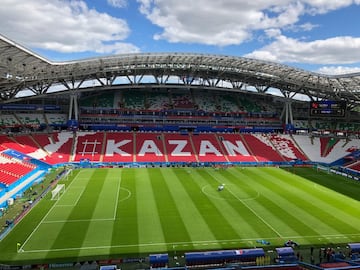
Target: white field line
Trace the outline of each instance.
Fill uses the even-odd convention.
[[[61,220],[47,221],[43,221],[43,224],[45,224],[68,223],[85,222],[93,222],[99,221],[97,222],[106,221],[116,221],[112,218],[105,218],[101,219],[82,219],[66,220]]]
[[[85,186],[83,189],[82,187],[82,190],[78,197],[73,206],[77,205],[77,204],[80,199],[82,195],[85,190]]]
[[[118,182],[118,186],[117,190],[116,199],[114,207],[115,209],[114,208],[114,213],[113,220],[116,220],[118,206],[120,191],[122,177],[121,179],[121,176]]]
[[[56,252],[68,251],[89,250],[99,249],[120,248],[136,247],[157,246],[162,246],[166,245],[170,246],[180,246],[214,244],[225,243],[223,244],[230,243],[247,243],[258,240],[258,238],[246,238],[242,239],[238,239],[216,240],[197,241],[179,242],[167,242],[169,243],[162,242],[135,244],[121,245],[99,246],[94,246],[74,248],[66,248],[46,250],[36,250],[22,251],[25,253]],[[318,239],[322,240],[324,238],[329,239],[336,239],[355,236],[360,236],[360,234],[341,234],[337,235],[323,235],[323,237]],[[311,236],[285,236],[290,239],[307,238],[318,238],[319,235],[315,235]],[[274,237],[272,238],[266,238],[269,240],[278,240],[278,237]]]
[[[230,189],[227,189],[229,192],[230,193],[239,201],[247,208],[259,219],[267,226],[273,231],[281,238],[283,238],[283,236],[270,224],[263,218],[254,210],[249,206],[240,198],[235,195]],[[221,180],[220,182],[219,180],[215,174],[212,174],[213,177],[218,183],[222,184]]]
[[[282,238],[288,239],[295,238],[314,238],[318,237],[318,240],[323,240],[324,238],[329,240],[334,239],[340,239],[347,238],[347,235],[342,234],[336,235],[326,235],[320,234],[316,236],[282,236],[269,224],[264,220],[254,211],[247,205],[244,202],[245,200],[241,200],[238,198],[228,189],[231,194],[235,196],[234,197],[238,199],[250,210],[258,217],[268,226],[276,233]],[[348,236],[356,236],[360,235],[360,234],[348,234]],[[220,182],[216,176],[214,174],[214,178],[220,183]],[[258,191],[258,195],[260,194]],[[247,202],[248,200],[248,199],[246,200]]]
[[[77,189],[81,189],[81,192],[78,197],[76,201],[71,205],[65,204],[67,205],[63,204],[55,205],[58,207],[68,206],[72,206],[72,207],[76,206],[82,195],[85,190],[85,187],[75,187],[71,190]]]
[[[67,187],[65,191],[54,204],[49,210],[39,223],[35,228],[30,234],[24,242],[20,247],[19,250],[20,250],[24,251],[24,247],[30,239],[38,229],[40,226],[45,220],[49,214],[55,207],[60,200],[63,195],[67,192],[70,187],[75,181],[76,180],[78,180],[77,177],[79,174],[75,176],[75,177],[68,187]]]

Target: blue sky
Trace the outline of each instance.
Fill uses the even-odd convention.
[[[1,0],[0,19],[0,33],[14,41],[53,61],[63,61],[125,53],[158,52],[183,52],[221,54],[254,58],[281,63],[311,71],[329,74],[340,74],[360,71],[360,0],[251,0],[77,0]]]

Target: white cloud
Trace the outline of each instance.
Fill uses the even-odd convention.
[[[304,0],[302,1],[308,5],[307,11],[308,13],[313,15],[317,14],[321,14],[338,9],[343,8],[352,4],[359,4],[360,2],[356,0],[308,0]]]
[[[108,45],[103,45],[96,50],[96,52],[100,53],[109,54],[117,54],[132,53],[136,53],[140,52],[139,48],[132,44],[119,42],[115,42],[114,44]]]
[[[310,31],[315,28],[320,26],[316,24],[313,24],[308,22],[306,23],[297,25],[297,24],[292,25],[288,27],[285,27],[285,29],[291,30],[293,32],[299,32]]]
[[[351,64],[360,62],[360,38],[351,37],[349,36],[337,37],[321,40],[310,41],[308,42],[286,37],[273,30],[270,37],[274,37],[274,33],[279,34],[275,37],[275,41],[264,47],[244,56],[247,57],[279,62],[286,62],[290,63],[292,62],[312,64]]]
[[[80,0],[75,1],[67,0],[28,0],[24,1],[10,0],[1,0],[2,7],[0,10],[0,17],[1,33],[19,43],[28,47],[52,50],[65,53],[84,52],[89,51],[110,53],[119,51],[128,52],[122,50],[138,51],[136,46],[122,42],[128,37],[130,30],[125,20],[113,17],[89,8],[85,2]]]
[[[324,66],[326,67],[322,67],[315,72],[317,72],[322,74],[331,75],[337,75],[355,73],[360,73],[360,67],[355,67],[337,66]]]
[[[354,4],[358,4],[360,0],[275,0],[271,1],[265,0],[257,0],[253,1],[243,0],[225,0],[219,1],[197,0],[137,0],[140,4],[140,12],[144,14],[151,22],[161,28],[161,32],[154,35],[154,38],[174,42],[195,43],[222,46],[233,45],[238,45],[252,38],[255,31],[260,30],[264,30],[272,28],[287,29],[294,27],[298,31],[301,29],[305,31],[311,30],[315,26],[308,22],[300,22],[301,16],[308,14],[312,15],[321,14]]]
[[[107,0],[107,3],[111,6],[118,8],[123,8],[127,6],[127,0]]]

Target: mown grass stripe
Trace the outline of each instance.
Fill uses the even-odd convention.
[[[212,233],[216,238],[217,240],[228,239],[238,239],[239,236],[232,226],[224,217],[222,213],[217,208],[214,203],[210,198],[199,192],[199,187],[196,182],[197,180],[193,178],[193,174],[188,174],[186,169],[179,169],[176,174],[179,180],[183,185],[184,189],[188,192],[190,198],[201,215],[201,219],[205,220]],[[204,208],[204,205],[207,209],[207,212]]]
[[[312,196],[312,202],[319,207],[330,213],[337,213],[337,218],[342,220],[346,220],[357,228],[356,224],[360,224],[360,202],[355,199],[328,188],[317,184],[310,181],[304,181],[305,179],[301,177],[294,174],[290,174],[294,177],[291,185],[298,188],[298,193],[300,197],[307,196]],[[275,176],[282,182],[286,181],[285,173],[287,173],[282,170],[276,170],[276,174],[272,174]],[[352,183],[356,181],[349,182],[342,179],[339,184],[345,185],[348,183]],[[351,184],[351,188],[355,186]],[[328,175],[325,176],[329,179]]]
[[[298,214],[297,209],[290,206],[291,202],[281,197],[277,196],[277,192],[273,192],[274,185],[268,182],[269,175],[265,174],[261,176],[257,175],[254,177],[250,177],[246,174],[251,174],[251,170],[248,170],[242,174],[238,181],[242,182],[241,186],[246,183],[251,183],[254,189],[258,190],[261,194],[257,200],[248,202],[257,212],[261,213],[265,212],[266,219],[271,221],[271,222],[281,233],[284,240],[293,235],[300,235],[305,234],[310,235],[314,235],[318,234],[312,227],[302,220]],[[238,171],[228,172],[227,173],[238,175]]]
[[[137,213],[138,205],[137,207],[136,186],[136,181],[135,170],[127,168],[117,170],[117,172],[121,178],[121,186],[120,197],[117,203],[117,214],[112,231],[112,238],[111,245],[110,254],[115,254],[128,253],[139,254],[139,239]],[[122,246],[127,246],[127,248],[123,248]]]
[[[272,176],[263,169],[260,173],[250,169],[248,170],[249,176],[253,179],[257,179],[255,183],[267,199],[273,201],[278,205],[283,207],[284,211],[290,212],[294,215],[294,219],[287,220],[292,227],[298,224],[291,221],[296,220],[296,216],[301,216],[302,220],[310,224],[318,224],[322,225],[320,220],[304,211],[303,205],[294,203],[298,196],[297,191],[294,187],[291,186],[292,181],[291,176],[287,176],[289,183],[277,183],[275,178],[273,182],[271,180]],[[332,231],[330,227],[323,227],[324,230],[330,229],[330,233],[339,233]],[[290,193],[289,189],[293,189]]]
[[[167,243],[182,242],[188,242],[191,240],[177,207],[177,203],[175,202],[173,197],[169,189],[168,184],[164,177],[159,168],[151,168],[153,169],[148,169],[150,181],[154,195],[155,202],[157,207],[165,240]],[[188,247],[192,249],[192,246]]]
[[[325,200],[321,198],[320,194],[314,194],[314,197],[309,191],[313,190],[313,187],[310,182],[303,179],[303,184],[302,189],[295,193],[293,191],[295,185],[287,186],[288,188],[283,192],[285,198],[293,198],[293,203],[301,206],[306,209],[303,214],[310,214],[319,218],[321,221],[326,220],[330,227],[336,232],[345,231],[351,232],[359,230],[357,225],[360,221],[360,220],[346,213],[347,209],[346,205],[350,205],[351,203],[356,204],[360,207],[360,202],[354,202],[350,199],[343,196],[333,191],[329,190],[328,193],[333,195],[334,200],[329,200],[327,195]],[[283,170],[273,169],[275,171],[269,179],[272,183],[276,183],[277,187],[284,189],[286,186],[280,183],[276,179],[281,178],[281,176],[276,177],[278,172],[283,173]],[[337,197],[342,197],[343,202],[341,202],[343,207],[339,209],[335,205],[341,203],[336,200]],[[294,180],[292,177],[291,184],[296,182],[296,176]],[[355,221],[355,225],[351,223]],[[291,177],[294,176],[290,174]]]
[[[52,206],[43,217],[41,221],[37,223],[35,227],[32,231],[23,242],[21,249],[36,249],[39,245],[50,249],[54,239],[56,238],[58,232],[57,228],[61,228],[65,222],[52,226],[44,223],[51,214],[56,213],[56,206],[62,198],[62,197],[57,201],[50,201],[51,194],[46,195],[46,200],[49,200]],[[48,237],[48,241],[44,242],[43,239],[43,231],[48,232],[47,239]],[[69,188],[75,184],[77,180],[74,180],[67,184],[67,188]],[[65,217],[69,216],[68,212],[67,214],[63,215]],[[78,181],[77,173],[76,178]]]
[[[332,215],[326,212],[326,210],[318,207],[313,202],[314,198],[305,194],[299,195],[291,184],[292,182],[291,175],[288,176],[289,181],[287,185],[278,180],[271,175],[264,175],[264,172],[268,174],[269,169],[260,172],[253,170],[249,170],[249,172],[253,173],[253,178],[257,177],[263,186],[266,186],[269,192],[264,191],[264,193],[279,205],[286,205],[286,210],[294,213],[318,232],[320,237],[323,234],[339,234],[340,232],[341,225],[348,227],[345,223],[339,220]],[[271,192],[271,190],[276,190],[276,192]],[[295,222],[292,226],[296,226]]]
[[[112,234],[114,224],[115,214],[115,207],[117,203],[118,189],[119,191],[121,182],[119,177],[115,177],[116,175],[116,170],[102,169],[101,170],[105,179],[101,179],[102,182],[103,180],[103,184],[98,196],[97,202],[92,215],[92,220],[88,225],[87,231],[82,245],[85,247],[108,246],[111,244]],[[80,250],[79,255],[85,255],[87,251]]]
[[[322,171],[318,171],[312,168],[291,168],[291,172],[305,179],[307,179],[313,182],[328,188],[339,193],[352,198],[356,200],[356,201],[360,201],[360,194],[359,190],[360,186],[360,181],[355,181],[351,179],[346,178],[340,175],[330,174],[326,172]]]
[[[137,214],[138,225],[139,243],[144,244],[150,244],[155,242],[164,243],[165,239],[162,228],[158,210],[155,201],[154,193],[150,182],[148,171],[147,169],[139,169],[135,171],[136,182]],[[139,247],[139,252],[145,251],[143,245]],[[166,251],[166,244],[161,249]]]
[[[69,220],[84,219],[92,219],[94,211],[98,202],[100,192],[101,192],[107,172],[106,170],[94,170],[87,185],[86,186],[81,198],[76,206],[72,210],[69,216]],[[52,245],[52,249],[63,248],[70,248],[82,246],[86,236],[90,223],[91,222],[86,222],[82,223],[65,223],[59,232],[57,236]],[[76,255],[79,256],[79,249]],[[68,241],[63,241],[64,237]]]
[[[121,188],[120,197],[117,201],[117,213],[116,217],[112,231],[111,248],[110,250],[111,254],[132,253],[136,254],[139,253],[139,247],[138,249],[139,239],[137,221],[138,214],[137,211],[136,184],[135,170],[125,168],[116,170],[117,174],[121,177]],[[129,246],[128,249],[121,248],[118,246]]]
[[[211,169],[202,169],[197,171],[200,175],[197,180],[201,180],[202,185],[210,186],[213,193],[215,193],[217,197],[213,197],[213,194],[207,195],[214,201],[214,205],[221,211],[224,217],[233,227],[241,237],[247,238],[251,236],[252,237],[265,238],[274,236],[274,230],[266,224],[252,211],[245,204],[246,200],[257,197],[258,196],[257,192],[245,187],[239,188],[235,187],[238,183],[231,184],[231,180],[221,176],[219,171]],[[222,192],[218,192],[217,188],[220,183],[225,184],[225,188]],[[234,194],[231,189],[236,189],[239,193]],[[218,198],[223,198],[220,203]],[[205,192],[209,193],[206,187]]]
[[[209,227],[207,222],[203,219],[198,207],[193,203],[195,203],[191,198],[191,196],[198,196],[195,189],[195,193],[191,192],[189,193],[184,187],[179,178],[183,178],[182,174],[178,173],[183,169],[177,168],[170,168],[168,169],[163,169],[162,172],[172,196],[176,202],[176,206],[180,214],[180,216],[192,241],[198,243],[205,240],[208,241],[205,243],[210,245],[211,241],[216,242],[216,238]],[[178,250],[182,249],[187,250],[193,246],[190,242],[185,245],[174,246],[173,249]],[[212,248],[220,248],[221,246],[216,243],[212,244]]]
[[[106,171],[105,178],[103,181],[104,183],[101,190],[99,190],[98,201],[95,207],[93,212],[92,219],[111,219],[111,218],[115,219],[117,202],[117,198],[119,190],[121,185],[121,181],[120,177],[113,177],[116,172],[108,169],[101,169]]]
[[[46,199],[39,203],[39,208],[34,208],[22,222],[16,226],[9,236],[0,242],[1,256],[2,261],[16,257],[16,261],[51,259],[62,257],[70,260],[80,255],[82,261],[91,256],[111,256],[119,257],[123,254],[171,250],[171,245],[176,245],[176,250],[188,250],[191,245],[196,249],[212,249],[250,246],[263,236],[273,244],[278,246],[283,244],[276,235],[267,228],[243,205],[243,201],[260,216],[265,219],[275,219],[268,209],[277,213],[285,213],[281,220],[289,226],[295,228],[286,235],[302,244],[341,244],[360,241],[360,235],[357,227],[360,208],[355,194],[345,194],[344,190],[339,194],[336,189],[336,185],[359,191],[359,185],[355,186],[341,177],[305,169],[304,175],[313,182],[282,170],[274,168],[231,168],[217,171],[211,168],[163,168],[154,170],[161,172],[169,194],[160,200],[168,201],[170,195],[191,239],[187,241],[169,243],[163,229],[166,218],[159,218],[159,231],[149,229],[152,238],[156,240],[151,243],[144,243],[139,238],[140,233],[138,217],[142,214],[146,217],[153,208],[158,209],[155,187],[150,184],[148,168],[134,169],[112,169],[106,176],[106,183],[99,191],[98,199],[102,201],[104,194],[109,194],[109,200],[113,202],[107,210],[101,213],[100,205],[105,206],[105,204],[99,203],[99,208],[92,213],[80,214],[88,218],[80,220],[75,215],[70,217],[72,206],[55,207],[49,210],[54,203]],[[62,220],[73,224],[72,229],[76,234],[88,226],[81,223],[91,223],[90,227],[97,228],[96,242],[90,244],[89,229],[86,234],[86,242],[82,242],[75,238],[61,235],[65,248],[50,249],[63,228]],[[83,199],[94,200],[92,196],[86,196],[86,186],[93,185],[89,175],[94,169],[82,169],[75,181],[73,190],[84,190],[77,203],[84,203]],[[219,211],[226,222],[234,229],[237,237],[227,233],[224,228],[216,228],[222,239],[213,233],[214,227],[210,228],[208,224]],[[27,237],[36,226],[36,232],[25,246],[25,252],[16,254],[16,243]],[[118,186],[112,185],[117,173],[122,174],[129,171],[128,180],[122,179],[119,197],[115,196]],[[216,193],[218,181],[226,183],[226,189],[231,187],[231,192]],[[108,235],[102,238],[101,228],[111,233],[111,242],[108,244]],[[316,213],[320,209],[326,216],[321,216],[320,223]],[[97,219],[106,212],[106,216],[112,215],[111,219]],[[335,221],[326,215],[337,213]],[[69,197],[68,202],[74,203],[74,195]],[[178,233],[183,235],[183,228],[178,227]],[[159,212],[166,215],[166,206]],[[345,228],[337,219],[349,225]],[[265,227],[270,234],[260,230]],[[153,203],[151,207],[145,206],[148,202]],[[146,180],[150,188],[142,183]],[[212,195],[204,186],[213,191]],[[94,205],[87,202],[88,208]],[[290,218],[294,215],[298,220]],[[329,190],[332,186],[336,190]],[[116,217],[113,223],[114,212]],[[118,206],[115,211],[116,201]],[[200,175],[200,171],[206,171]],[[149,190],[152,196],[148,196]],[[319,208],[313,208],[313,204]],[[254,224],[254,230],[250,227]],[[247,223],[242,224],[244,219]],[[152,226],[151,221],[148,226]],[[156,239],[166,239],[162,241]]]

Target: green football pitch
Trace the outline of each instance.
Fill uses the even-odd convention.
[[[58,260],[67,261],[76,258],[100,258],[130,256],[152,253],[241,248],[261,247],[260,240],[266,240],[273,246],[283,246],[284,242],[290,239],[302,245],[342,244],[356,242],[360,242],[360,187],[357,182],[311,169],[284,169],[278,168],[235,167],[226,169],[202,168],[139,168],[85,169],[74,171],[72,176],[59,182],[66,185],[66,190],[58,200],[51,200],[50,193],[32,210],[25,217],[0,244],[0,260],[5,262]],[[224,185],[224,190],[218,191],[218,185]]]

